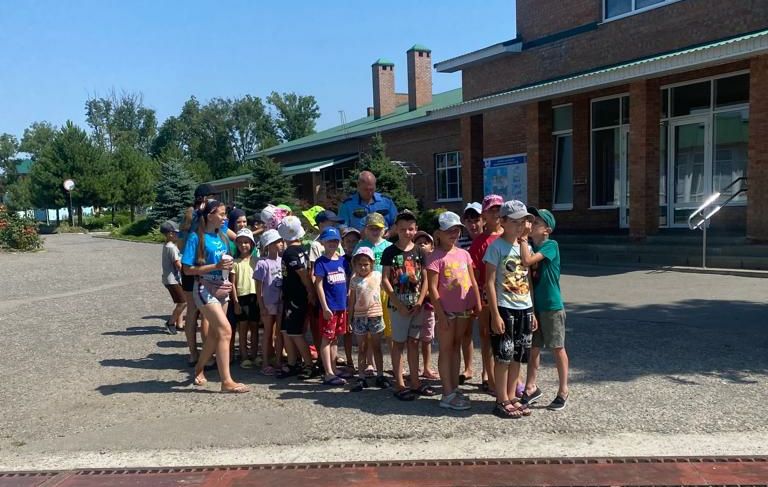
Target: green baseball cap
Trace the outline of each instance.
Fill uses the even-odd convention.
[[[549,210],[545,209],[539,209],[532,207],[528,207],[528,212],[536,217],[540,218],[544,221],[546,225],[554,231],[556,226],[556,221],[554,215]]]

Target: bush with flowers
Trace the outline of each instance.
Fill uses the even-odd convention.
[[[38,233],[37,227],[35,222],[28,218],[18,216],[15,212],[9,211],[6,206],[0,204],[0,249],[22,251],[30,251],[42,248],[43,242]]]

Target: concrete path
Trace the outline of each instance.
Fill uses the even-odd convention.
[[[219,395],[216,373],[210,374],[211,383],[202,391],[190,385],[183,335],[166,336],[163,325],[172,306],[160,281],[160,245],[98,239],[83,235],[61,235],[46,237],[46,251],[32,254],[0,254],[0,340],[6,350],[0,356],[0,470],[404,459],[501,457],[768,454],[768,384],[768,279],[585,267],[567,267],[562,283],[568,311],[568,349],[572,365],[571,399],[567,409],[558,413],[536,410],[530,418],[504,422],[491,415],[492,398],[478,392],[476,380],[465,387],[474,407],[464,413],[446,412],[431,398],[403,404],[386,391],[369,390],[359,394],[325,388],[318,383],[280,382],[235,367],[235,378],[252,385],[254,392],[244,395]],[[545,354],[541,381],[545,404],[555,396],[556,378],[550,355]]]

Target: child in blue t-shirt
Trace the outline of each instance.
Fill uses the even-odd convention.
[[[320,349],[320,354],[325,373],[324,380],[324,385],[343,386],[346,382],[345,378],[341,376],[336,368],[337,350],[337,337],[345,335],[347,327],[347,264],[344,256],[339,256],[337,252],[341,239],[340,231],[335,227],[326,227],[317,239],[324,245],[324,253],[315,261],[314,266],[315,285],[318,297],[320,312],[318,319],[322,337]]]

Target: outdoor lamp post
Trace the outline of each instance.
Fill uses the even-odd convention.
[[[71,193],[75,186],[75,181],[71,179],[66,179],[63,183],[64,190],[67,192],[68,206],[68,219],[70,227],[74,226],[73,216],[72,211],[73,211],[72,206],[72,198]]]

